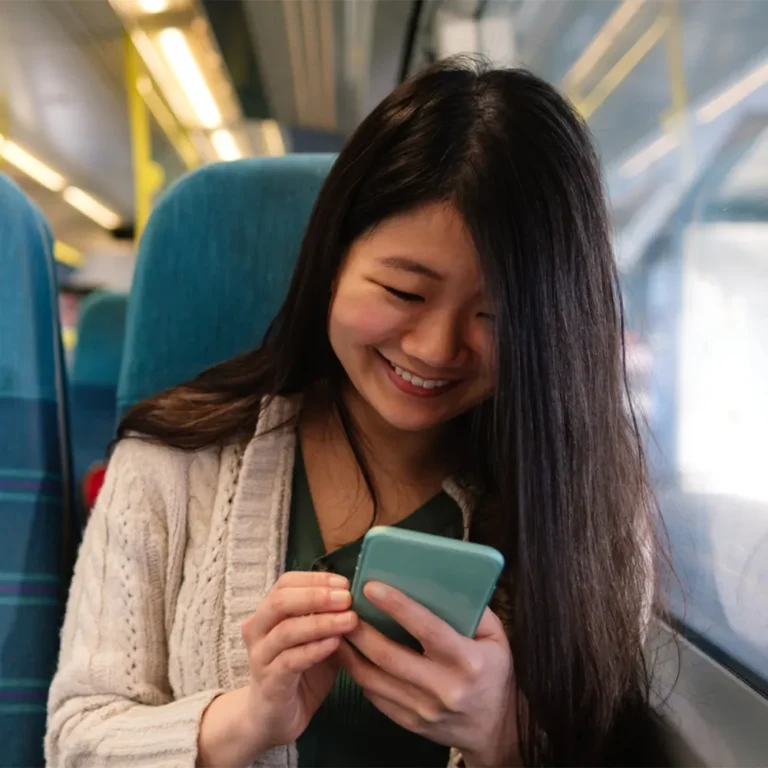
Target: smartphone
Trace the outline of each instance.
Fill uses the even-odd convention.
[[[491,598],[504,564],[503,555],[493,548],[460,540],[393,527],[378,526],[370,529],[364,537],[352,585],[353,608],[361,619],[397,642],[415,647],[419,644],[393,619],[372,605],[363,594],[363,587],[370,581],[378,581],[397,589],[427,608],[461,634],[470,638],[474,636],[483,613]]]

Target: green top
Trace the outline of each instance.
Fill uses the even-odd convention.
[[[357,685],[342,671],[329,695],[298,740],[299,768],[362,768],[411,766],[444,768],[448,763],[449,749],[403,729],[381,713],[365,698]],[[287,569],[293,571],[326,570],[341,574],[352,581],[362,541],[358,539],[330,553],[326,553],[311,497],[300,449],[297,449],[292,494],[287,560]],[[402,528],[455,538],[462,538],[463,524],[460,508],[446,493],[441,492],[396,525]]]

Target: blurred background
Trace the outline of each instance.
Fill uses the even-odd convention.
[[[0,171],[11,176],[42,209],[55,234],[63,338],[70,366],[76,364],[78,320],[96,296],[130,292],[138,239],[157,197],[185,172],[203,164],[258,155],[336,151],[367,112],[399,82],[431,61],[456,53],[481,53],[498,65],[523,66],[561,87],[588,121],[602,157],[627,314],[626,335],[631,384],[644,421],[651,462],[681,584],[672,597],[674,618],[695,643],[764,695],[768,687],[768,452],[762,447],[768,435],[768,3],[757,0],[46,0],[0,1]]]

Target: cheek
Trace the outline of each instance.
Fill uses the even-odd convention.
[[[491,381],[495,382],[497,365],[496,364],[496,351],[495,344],[491,343],[488,350],[486,360],[485,368]]]
[[[396,311],[387,305],[360,298],[349,299],[340,296],[333,304],[329,321],[329,334],[334,347],[338,342],[360,345],[370,345],[379,344],[385,341],[398,331],[401,319]]]
[[[494,332],[484,326],[480,326],[475,329],[475,334],[471,339],[470,344],[476,356],[481,376],[485,379],[495,379],[496,363],[496,342]]]
[[[478,351],[480,358],[480,374],[486,394],[490,395],[495,391],[496,385],[496,347],[493,337],[486,338]]]

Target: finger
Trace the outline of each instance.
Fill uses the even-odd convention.
[[[341,641],[340,636],[334,636],[303,645],[288,649],[279,655],[270,666],[276,673],[276,677],[286,687],[292,685],[295,681],[295,676],[302,674],[312,667],[326,659],[336,652]]]
[[[490,607],[487,607],[482,616],[475,635],[475,640],[487,639],[502,640],[507,641],[506,632],[502,623],[496,614],[492,611]]]
[[[339,589],[349,589],[349,581],[343,576],[327,572],[317,571],[294,571],[282,574],[275,585],[274,589],[306,587],[327,587]]]
[[[286,618],[317,613],[340,612],[348,610],[351,604],[351,593],[347,590],[335,589],[326,587],[286,587],[272,590],[262,602],[254,613],[244,623],[242,633],[247,646],[251,645],[259,639],[265,636],[278,624]]]
[[[365,596],[377,607],[389,615],[420,642],[428,656],[436,656],[453,660],[461,658],[467,651],[468,640],[426,608],[399,591],[379,582],[368,582],[364,589]]]
[[[323,613],[285,619],[269,632],[259,650],[259,657],[262,664],[269,664],[280,654],[290,648],[303,645],[336,635],[341,635],[354,629],[357,622],[357,616],[352,610],[340,613]]]
[[[378,695],[365,693],[366,698],[383,714],[398,725],[407,730],[418,735],[426,737],[430,737],[431,735],[428,730],[428,723],[421,718],[417,713],[401,706],[396,703]]]
[[[445,669],[429,658],[391,640],[366,623],[360,622],[356,628],[346,636],[347,641],[358,651],[355,655],[360,662],[364,662],[373,670],[380,670],[400,681],[406,681],[415,686],[428,692],[433,692],[447,673]]]
[[[337,652],[337,657],[341,665],[364,692],[369,696],[373,695],[384,698],[408,710],[421,713],[437,711],[436,705],[431,704],[429,696],[407,681],[397,679],[379,668],[363,657],[347,642],[342,642]]]

